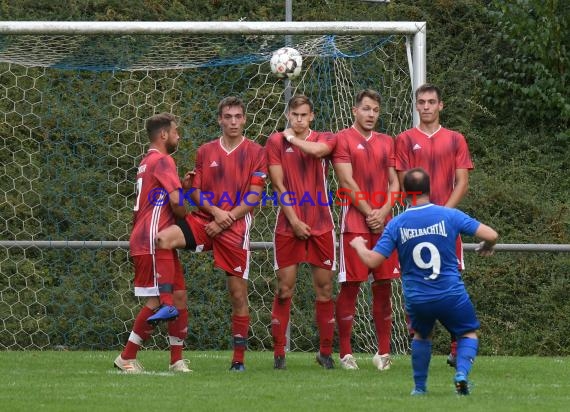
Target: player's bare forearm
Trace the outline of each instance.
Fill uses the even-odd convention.
[[[231,214],[234,216],[235,220],[242,218],[252,211],[255,207],[259,205],[260,200],[263,189],[261,186],[255,185],[250,185],[249,189],[246,195],[240,202],[240,204],[231,210]]]
[[[375,268],[379,266],[386,258],[382,255],[372,250],[368,249],[367,244],[365,239],[360,236],[358,236],[351,241],[350,244],[355,250],[360,259],[367,267],[371,268]]]
[[[456,208],[463,198],[464,198],[468,191],[469,185],[469,178],[467,169],[457,169],[456,172],[454,188],[449,198],[445,204],[446,207],[452,208]]]
[[[320,158],[324,157],[330,154],[332,150],[327,144],[320,142],[310,142],[303,139],[296,138],[294,133],[292,129],[286,129],[283,133],[286,140],[292,145],[299,148],[302,151],[315,157]]]
[[[372,209],[369,203],[365,199],[357,198],[357,193],[362,193],[359,186],[353,178],[352,167],[351,163],[338,163],[333,165],[336,174],[339,180],[339,192],[342,192],[342,195],[348,197],[351,204],[355,206],[364,216],[368,216]]]
[[[481,223],[475,233],[476,237],[482,240],[482,241],[476,249],[477,253],[482,256],[491,256],[494,252],[494,247],[498,239],[498,234],[495,230],[490,227],[486,225]]]
[[[227,229],[236,219],[231,212],[221,209],[213,204],[209,197],[203,196],[201,190],[196,188],[190,195],[193,202],[198,208],[200,210],[212,216],[217,224],[223,229]]]

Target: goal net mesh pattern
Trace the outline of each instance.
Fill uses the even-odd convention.
[[[181,144],[174,156],[181,175],[192,168],[196,149],[202,144],[220,135],[215,112],[220,98],[237,94],[246,102],[248,118],[245,135],[263,145],[271,132],[285,128],[284,111],[288,94],[303,93],[314,99],[316,116],[313,129],[336,131],[351,125],[353,96],[361,89],[374,88],[382,94],[382,113],[377,130],[394,135],[412,124],[412,91],[405,35],[239,35],[0,35],[0,241],[31,240],[30,246],[2,246],[0,255],[0,349],[102,349],[117,348],[125,343],[140,304],[132,293],[132,271],[127,248],[45,248],[34,245],[32,241],[55,240],[128,240],[134,202],[134,180],[137,165],[148,147],[144,124],[147,117],[166,110],[179,117]],[[210,255],[180,252],[186,275],[190,313],[188,344],[189,349],[226,349],[230,347],[230,312],[224,274],[214,269]],[[272,248],[260,248],[251,253],[250,294],[251,321],[249,345],[252,350],[271,349],[270,318],[275,282]],[[319,346],[314,317],[314,296],[309,269],[301,265],[291,315],[290,350],[313,351]],[[355,352],[374,352],[377,346],[371,316],[371,286],[363,284],[356,316],[353,343]],[[268,65],[273,51],[287,44],[299,50],[304,59],[301,75],[289,83],[275,78]],[[400,282],[393,281],[393,353],[407,352],[408,344]],[[271,242],[277,207],[270,203],[256,209],[255,225],[251,234],[251,242]],[[148,348],[165,348],[165,328],[145,344]],[[331,172],[329,189],[334,193],[338,186]],[[341,208],[333,205],[336,222]]]

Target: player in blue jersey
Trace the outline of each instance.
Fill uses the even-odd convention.
[[[462,234],[479,237],[482,241],[476,251],[483,256],[492,256],[498,235],[492,228],[477,221],[461,211],[432,204],[429,199],[430,187],[429,175],[421,168],[408,170],[404,177],[403,186],[405,193],[418,193],[412,206],[388,223],[378,243],[370,250],[363,237],[354,238],[351,245],[357,252],[361,260],[370,268],[378,267],[396,248],[399,256],[406,309],[415,333],[412,343],[412,364],[415,387],[411,395],[422,395],[426,393],[426,386],[432,346],[432,334],[435,321],[439,320],[457,339],[457,367],[454,381],[457,393],[461,395],[469,394],[468,376],[477,353],[478,341],[476,331],[480,325],[458,269],[455,248],[457,235]]]

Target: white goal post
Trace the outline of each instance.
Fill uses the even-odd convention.
[[[337,131],[352,124],[351,101],[358,90],[371,86],[382,94],[381,131],[394,135],[418,122],[413,102],[415,89],[426,81],[426,23],[422,22],[20,22],[0,21],[0,131],[6,143],[0,150],[5,168],[0,184],[0,272],[5,275],[0,280],[0,349],[40,349],[56,347],[105,349],[120,346],[125,341],[138,306],[129,287],[132,277],[127,250],[132,204],[132,172],[145,148],[144,120],[157,111],[169,111],[181,117],[182,141],[175,157],[180,170],[191,166],[197,145],[214,137],[218,127],[213,114],[218,99],[229,94],[241,95],[247,104],[248,123],[245,134],[263,144],[269,133],[283,126],[286,91],[307,93],[316,104],[315,129]],[[192,276],[188,283],[191,318],[188,346],[198,349],[227,349],[223,284],[211,277],[211,258],[180,253],[188,273],[208,275]],[[274,285],[271,244],[275,210],[270,207],[258,210],[252,236],[252,273],[250,277],[251,327],[250,346],[261,350],[271,348],[269,328]],[[300,276],[292,313],[291,350],[315,350],[311,284]],[[286,43],[298,49],[304,57],[302,74],[289,85],[271,75],[268,62],[272,51]],[[376,343],[370,313],[370,288],[361,293],[355,327],[355,351],[374,352]],[[394,315],[393,352],[402,354],[409,349],[399,282],[395,282],[393,298]],[[150,341],[149,347],[165,347],[164,335]]]

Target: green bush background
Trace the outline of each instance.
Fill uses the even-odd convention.
[[[427,21],[427,81],[440,85],[444,94],[443,124],[466,135],[476,167],[470,177],[470,191],[460,208],[497,228],[504,243],[570,243],[569,179],[570,97],[567,92],[570,3],[559,1],[396,0],[387,4],[342,0],[292,2],[295,21],[337,20],[342,21]],[[90,104],[85,97],[96,91],[77,93],[77,106],[83,107],[91,121],[84,123],[54,111],[43,125],[53,135],[37,136],[26,127],[9,130],[11,111],[0,125],[2,139],[0,179],[0,239],[110,239],[127,240],[128,228],[113,207],[132,195],[129,185],[118,185],[132,177],[131,160],[141,154],[143,145],[111,142],[104,132],[109,129],[109,119],[104,109]],[[48,344],[79,348],[116,348],[126,340],[135,304],[128,282],[130,271],[126,250],[20,250],[0,248],[0,348],[38,348]],[[485,261],[468,252],[465,279],[481,319],[482,354],[567,355],[570,349],[568,288],[570,257],[554,253],[500,253]],[[165,21],[188,20],[284,20],[284,1],[255,1],[225,2],[217,0],[171,1],[0,1],[0,20],[128,20]],[[204,349],[224,348],[229,346],[229,305],[225,296],[225,280],[220,273],[213,272],[209,256],[185,257],[191,313],[189,347]],[[305,329],[297,332],[309,341],[298,345],[302,349],[314,341],[311,286],[302,275],[296,299]],[[0,73],[0,106],[15,104],[14,112],[32,112],[9,85],[16,80],[3,67]],[[218,100],[196,102],[182,91],[180,108],[192,113],[195,104],[215,106]],[[64,196],[79,191],[108,196],[108,203],[103,206],[80,196]],[[180,151],[178,162],[182,170],[199,142],[191,141]],[[25,179],[36,174],[41,164],[42,179],[65,182],[58,191],[41,180]],[[202,135],[215,135],[217,126],[204,117]],[[436,335],[436,351],[447,351],[446,333]],[[55,91],[68,92],[74,81],[71,77],[65,84],[48,84]],[[270,347],[270,343],[253,333],[253,348]],[[252,296],[251,306],[270,305],[261,294]],[[273,289],[273,274],[269,272],[259,288]],[[78,129],[90,136],[89,140],[74,141]],[[35,103],[33,93],[23,84],[27,102]],[[43,222],[42,231],[31,217],[31,208]],[[101,158],[111,144],[115,158]],[[252,319],[262,329],[269,319]],[[38,120],[30,115],[24,122],[31,126]],[[29,160],[28,152],[40,153],[38,159]],[[161,107],[142,106],[149,114]],[[256,251],[255,259],[272,259]],[[95,92],[103,95],[108,92],[104,86]]]

